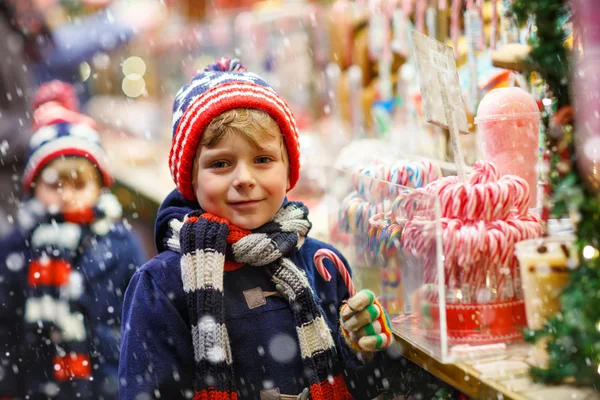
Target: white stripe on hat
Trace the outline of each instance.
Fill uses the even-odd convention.
[[[190,83],[188,87],[179,92],[176,97],[176,101],[179,101],[181,106],[183,100],[196,88],[203,85],[207,85],[207,91],[217,86],[225,81],[236,81],[254,83],[257,79],[267,83],[261,77],[253,73],[245,72],[243,74],[217,71],[204,71],[202,77],[194,80]],[[273,91],[275,90],[269,87]]]
[[[70,148],[74,148],[82,150],[90,154],[96,161],[100,169],[108,174],[110,174],[109,162],[106,154],[101,147],[90,141],[81,137],[71,136],[63,136],[49,142],[38,148],[30,157],[24,172],[24,180],[27,181],[33,179],[32,174],[36,172],[40,162],[45,158],[53,153]]]
[[[48,126],[44,126],[39,129],[31,136],[29,144],[29,148],[36,148],[40,146],[43,142],[51,140],[56,138],[58,134],[58,130],[56,126],[52,125]]]
[[[237,84],[217,87],[213,92],[208,92],[197,99],[195,103],[191,105],[185,113],[184,120],[180,122],[174,138],[173,153],[171,161],[171,172],[175,181],[178,182],[181,159],[191,128],[202,113],[215,103],[227,98],[244,96],[258,98],[266,101],[277,107],[282,113],[288,122],[293,128],[294,133],[297,139],[297,129],[291,112],[283,100],[273,92],[267,90],[261,86],[244,84]],[[191,123],[187,124],[192,117]],[[183,141],[181,142],[183,136]]]
[[[184,113],[183,121],[180,122],[175,134],[171,164],[171,172],[176,182],[179,177],[178,173],[180,162],[176,162],[181,156],[178,150],[184,151],[190,128],[201,114],[209,107],[216,102],[226,98],[237,96],[250,96],[263,99],[273,104],[282,111],[289,124],[292,125],[297,138],[297,129],[291,112],[284,101],[273,91],[268,91],[261,85],[240,83],[223,86],[218,87],[212,91],[208,91],[198,97],[188,108]],[[192,119],[190,127],[185,128],[191,117]],[[183,141],[181,144],[181,133],[187,129],[183,135]],[[241,89],[241,91],[233,92],[231,90]],[[257,93],[254,95],[250,95],[250,93]],[[261,92],[264,96],[260,96]],[[200,106],[200,110],[196,111]]]

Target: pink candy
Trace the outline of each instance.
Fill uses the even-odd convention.
[[[404,231],[403,246],[413,254],[425,257],[425,283],[436,283],[435,230],[434,216],[426,211],[433,208],[423,200],[425,192],[440,198],[443,252],[445,260],[446,284],[449,290],[459,289],[463,291],[462,302],[477,302],[482,288],[495,288],[498,294],[498,300],[508,300],[516,295],[511,286],[518,277],[513,246],[519,241],[541,236],[541,222],[537,215],[528,213],[529,195],[528,185],[522,178],[512,175],[499,176],[496,167],[488,162],[478,162],[467,182],[461,184],[456,177],[443,178],[408,196],[404,205],[409,221]]]

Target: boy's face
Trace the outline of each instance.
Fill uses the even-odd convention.
[[[101,177],[99,171],[92,163],[87,160],[79,158],[66,158],[54,160],[44,167],[36,180],[34,195],[41,202],[52,212],[72,212],[93,207],[101,194]]]
[[[213,147],[200,146],[197,162],[197,172],[194,183],[195,194],[201,207],[207,212],[226,219],[235,226],[250,230],[262,226],[272,218],[281,206],[289,186],[287,162],[283,159],[281,135],[267,136],[258,147],[241,135],[227,134]]]

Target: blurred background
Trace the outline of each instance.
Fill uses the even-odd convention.
[[[526,32],[517,28],[515,22],[503,17],[502,6],[497,1],[457,2],[409,0],[338,1],[170,0],[3,0],[3,33],[7,38],[2,56],[9,59],[3,73],[3,82],[22,81],[22,93],[7,93],[0,132],[3,183],[0,200],[9,218],[19,194],[19,183],[27,134],[14,135],[16,125],[25,133],[31,105],[26,101],[41,83],[57,78],[75,85],[83,111],[97,121],[117,182],[115,192],[128,211],[130,221],[145,239],[148,255],[155,255],[152,233],[156,209],[174,186],[168,170],[167,160],[171,136],[171,107],[176,91],[198,71],[218,57],[238,57],[252,71],[269,81],[290,104],[301,132],[303,179],[289,197],[307,202],[311,210],[315,236],[327,234],[324,206],[321,201],[326,185],[324,166],[354,167],[377,159],[418,157],[434,160],[443,170],[453,171],[447,131],[425,122],[416,70],[411,57],[410,31],[414,28],[455,46],[468,120],[472,122],[478,99],[495,87],[514,85],[519,75],[493,66],[491,53],[497,44],[525,41]],[[462,138],[468,165],[479,159],[475,130]],[[470,26],[463,13],[479,16]]]

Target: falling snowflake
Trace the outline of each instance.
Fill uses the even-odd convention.
[[[219,363],[225,360],[226,354],[224,349],[220,346],[215,346],[208,350],[207,355],[208,361],[214,364],[215,364]]]
[[[9,270],[13,272],[17,272],[21,270],[24,266],[25,262],[24,255],[21,253],[10,253],[6,259],[6,265]]]
[[[274,382],[271,380],[265,380],[261,383],[263,383],[263,387],[268,390],[268,389],[272,389],[274,386]]]
[[[273,359],[277,362],[282,363],[289,363],[293,361],[296,356],[298,351],[298,347],[295,339],[290,336],[286,334],[278,334],[270,341],[269,346],[269,353]]]

